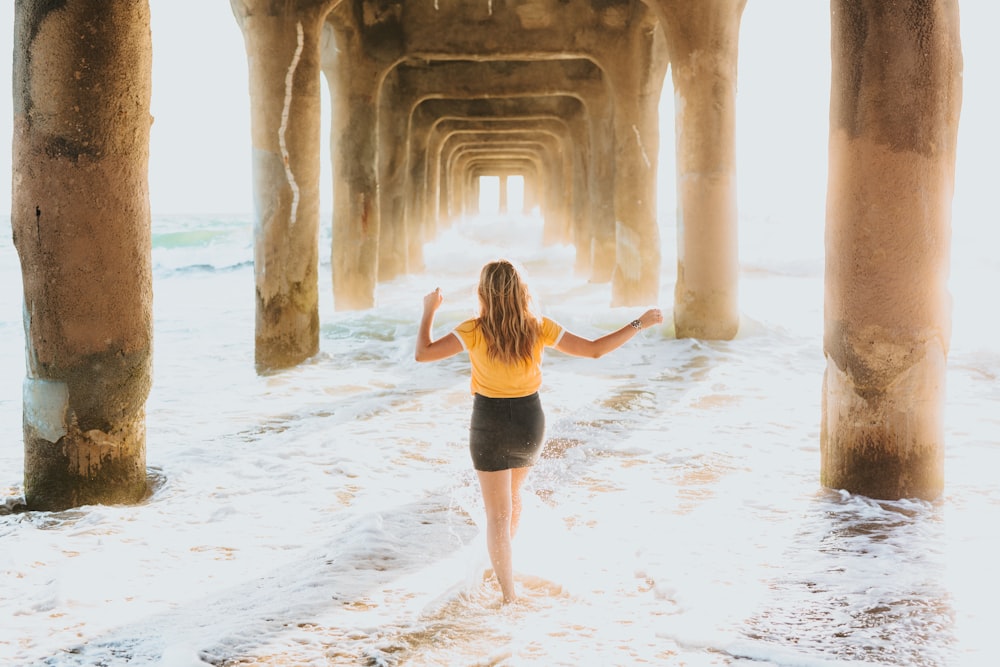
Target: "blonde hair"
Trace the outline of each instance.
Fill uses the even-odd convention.
[[[531,295],[527,285],[511,261],[501,259],[487,264],[482,268],[478,290],[480,309],[478,324],[486,342],[488,355],[491,359],[512,365],[531,362],[535,345],[541,333],[541,319],[534,313]]]

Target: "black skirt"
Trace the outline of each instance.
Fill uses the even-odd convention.
[[[544,439],[545,419],[538,393],[529,396],[513,398],[490,398],[475,393],[470,428],[470,452],[474,468],[480,471],[497,471],[533,465],[538,459]]]

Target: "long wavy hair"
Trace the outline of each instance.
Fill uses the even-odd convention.
[[[481,271],[478,293],[480,308],[478,323],[487,345],[487,353],[491,359],[512,365],[530,362],[536,342],[541,334],[541,319],[534,311],[532,298],[527,285],[516,268],[510,261],[502,259],[486,264]]]

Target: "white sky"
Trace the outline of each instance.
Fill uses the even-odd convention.
[[[249,112],[246,58],[242,36],[226,0],[151,0],[154,59],[152,113],[155,119],[150,138],[150,198],[153,213],[249,213],[252,209]],[[741,27],[737,143],[740,208],[742,214],[783,214],[795,209],[822,224],[824,206],[829,87],[829,3],[824,0],[748,0]],[[957,175],[956,208],[979,213],[982,201],[990,201],[997,175],[996,161],[1000,146],[996,119],[1000,117],[1000,96],[995,90],[993,64],[1000,61],[1000,46],[993,33],[1000,22],[1000,3],[972,0],[962,3],[963,48],[965,53],[965,84]],[[0,142],[0,213],[10,211],[12,27],[0,31],[0,92]],[[332,183],[328,155],[329,135],[324,122],[321,183]],[[13,26],[14,1],[0,0],[0,26]],[[668,120],[661,132],[661,146],[672,152],[672,123]],[[669,151],[661,159],[661,182],[668,182],[673,165]],[[331,186],[322,188],[321,208],[325,216],[332,208]],[[324,80],[324,114],[328,116],[329,104]]]

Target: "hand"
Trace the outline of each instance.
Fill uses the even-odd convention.
[[[663,323],[663,316],[661,311],[658,307],[652,309],[648,310],[639,317],[640,322],[643,329],[653,325]]]
[[[443,294],[440,288],[436,288],[435,290],[424,296],[423,303],[425,313],[432,313],[436,311],[443,301]]]

